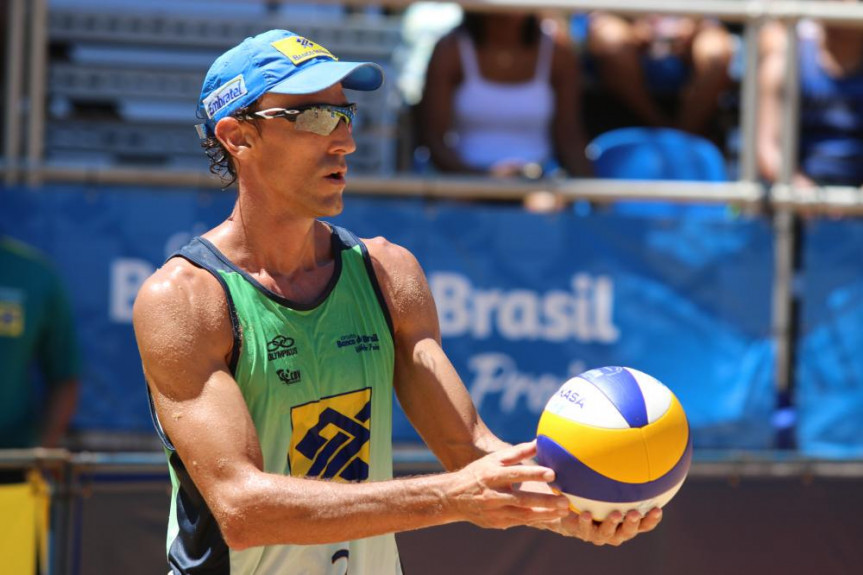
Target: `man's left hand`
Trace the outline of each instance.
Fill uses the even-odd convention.
[[[643,516],[638,511],[632,510],[628,511],[625,515],[619,511],[611,512],[602,522],[594,521],[589,511],[579,514],[572,512],[564,518],[550,522],[536,523],[531,526],[555,532],[568,537],[573,537],[598,546],[609,545],[618,546],[642,533],[653,531],[662,519],[662,509],[654,508]],[[525,482],[520,485],[521,490],[543,493],[552,492],[549,484],[538,482]]]
[[[562,535],[574,537],[598,546],[608,545],[618,546],[640,534],[652,531],[660,522],[662,518],[662,512],[659,508],[655,508],[642,517],[637,511],[631,510],[625,515],[618,511],[611,512],[602,523],[595,522],[589,512],[578,514],[573,513],[553,524],[547,524],[543,526]]]

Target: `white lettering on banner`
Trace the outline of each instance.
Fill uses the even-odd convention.
[[[500,394],[498,409],[503,413],[511,413],[515,411],[521,399],[525,401],[529,412],[540,413],[551,396],[556,392],[565,380],[585,371],[585,363],[580,360],[572,361],[568,367],[568,375],[562,378],[558,375],[550,374],[532,374],[520,372],[514,359],[506,354],[498,353],[485,353],[472,356],[468,361],[468,368],[473,375],[473,380],[466,384],[478,410],[493,395]]]
[[[109,299],[110,297],[109,314],[111,321],[118,323],[132,323],[132,311],[135,298],[140,288],[148,277],[155,272],[155,267],[145,260],[132,258],[119,258],[112,261],[110,273]]]
[[[540,340],[560,342],[572,339],[584,342],[614,343],[620,338],[620,329],[613,324],[614,292],[613,281],[607,276],[594,276],[584,273],[574,275],[571,280],[572,291],[554,290],[543,293],[521,289],[506,291],[495,289],[484,290],[475,288],[467,276],[451,272],[438,272],[430,274],[429,281],[438,308],[442,334],[446,337],[470,336],[476,339],[490,339],[495,331],[503,338],[509,340]]]

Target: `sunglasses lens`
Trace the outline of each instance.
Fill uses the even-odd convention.
[[[298,115],[295,123],[296,129],[313,133],[325,136],[330,134],[335,130],[338,125],[339,121],[344,120],[348,127],[351,128],[351,117],[347,114],[338,110],[317,107],[307,109]]]

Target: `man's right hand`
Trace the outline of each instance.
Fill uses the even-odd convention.
[[[485,528],[505,529],[513,526],[537,524],[558,520],[568,515],[568,501],[565,496],[548,493],[536,493],[517,490],[519,483],[533,481],[547,483],[554,480],[554,470],[534,464],[520,464],[536,454],[536,442],[516,445],[484,456],[452,474],[454,481],[446,496],[454,507],[457,515],[463,519]]]

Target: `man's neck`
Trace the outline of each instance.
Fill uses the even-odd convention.
[[[267,287],[272,289],[278,285],[304,282],[303,276],[314,275],[332,262],[330,243],[330,230],[323,224],[310,217],[298,217],[248,201],[237,200],[230,218],[205,235],[235,264],[258,279]],[[279,293],[284,290],[273,289]]]

